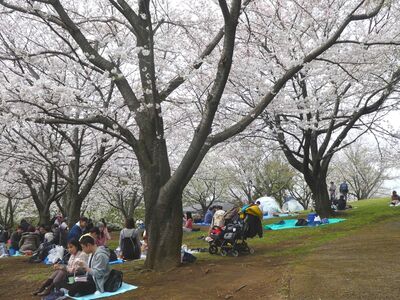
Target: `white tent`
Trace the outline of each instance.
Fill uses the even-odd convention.
[[[281,213],[282,211],[280,208],[280,206],[276,199],[272,197],[265,196],[258,199],[254,202],[260,201],[264,215],[268,214],[270,215],[273,213]]]
[[[304,209],[304,208],[297,200],[293,199],[290,200],[286,202],[282,205],[282,210],[285,212],[296,212],[303,211]]]

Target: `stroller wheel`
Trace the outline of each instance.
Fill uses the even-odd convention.
[[[218,252],[218,247],[214,245],[210,245],[209,248],[209,253],[212,254],[217,254]]]
[[[255,250],[253,248],[249,248],[249,252],[250,254],[254,254]]]
[[[227,256],[228,253],[227,250],[223,249],[222,248],[220,252],[221,256]]]
[[[234,249],[231,251],[232,256],[237,257],[239,256],[239,254],[238,250]]]

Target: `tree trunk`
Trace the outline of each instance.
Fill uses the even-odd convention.
[[[333,212],[331,207],[331,203],[328,192],[326,182],[326,175],[319,174],[319,176],[313,176],[309,178],[304,177],[311,190],[312,194],[312,198],[315,204],[315,209],[318,215],[322,218],[331,216]]]
[[[39,225],[51,225],[50,222],[50,212],[49,207],[46,206],[42,208],[44,209],[39,210]]]
[[[67,211],[68,223],[69,228],[70,228],[77,223],[80,217],[81,210],[81,206],[79,202],[78,204],[78,201],[72,201],[69,199],[68,198],[69,204],[67,207]]]
[[[148,242],[149,248],[146,259],[146,267],[152,269],[164,271],[179,265],[181,261],[180,252],[182,240],[182,206],[181,195],[177,195],[172,199],[163,199],[162,203],[169,203],[165,205],[161,203],[154,206],[150,215],[146,214],[146,233],[149,238]]]

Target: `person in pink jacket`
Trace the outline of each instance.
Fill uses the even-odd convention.
[[[79,271],[80,266],[82,262],[87,263],[88,259],[88,255],[82,251],[80,243],[76,240],[70,240],[67,245],[69,253],[71,254],[67,265],[57,264],[53,265],[54,271],[50,277],[41,285],[39,289],[31,295],[46,296],[50,293],[53,288],[62,285],[66,282],[68,275],[73,275]]]

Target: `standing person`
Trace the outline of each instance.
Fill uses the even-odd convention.
[[[126,220],[125,228],[122,229],[120,233],[119,246],[121,252],[121,256],[125,259],[133,260],[134,259],[139,259],[141,255],[141,245],[138,230],[134,229],[135,226],[134,219],[130,218]]]
[[[88,255],[82,251],[81,246],[79,242],[75,240],[68,241],[68,251],[71,255],[68,261],[68,265],[57,264],[53,265],[54,272],[52,274],[40,287],[40,288],[31,294],[35,296],[47,296],[51,291],[54,287],[58,288],[63,285],[66,281],[68,275],[74,275],[74,273],[78,272],[80,268],[80,265],[82,262],[87,263],[88,259]]]
[[[214,206],[210,206],[212,207],[209,207],[204,217],[204,223],[211,224],[214,213]]]
[[[348,202],[347,201],[347,195],[349,191],[348,189],[348,185],[346,181],[344,181],[340,184],[339,189],[339,191],[344,198],[344,201]]]
[[[259,208],[262,214],[263,214],[263,206],[260,201],[256,201],[256,204]]]
[[[80,241],[81,246],[83,251],[88,255],[90,255],[89,262],[88,264],[84,263],[80,263],[80,267],[87,273],[86,281],[82,281],[76,282],[68,286],[68,295],[73,297],[78,295],[81,296],[92,294],[96,292],[96,290],[103,294],[104,290],[104,285],[108,278],[110,273],[109,260],[109,253],[108,249],[102,246],[97,246],[94,239],[90,236],[83,236]]]
[[[330,200],[333,204],[334,203],[336,199],[336,185],[331,180],[329,188]]]
[[[85,233],[88,222],[88,219],[85,217],[81,216],[78,223],[73,226],[70,230],[68,234],[67,240],[73,240],[71,239],[79,240],[80,237]]]

